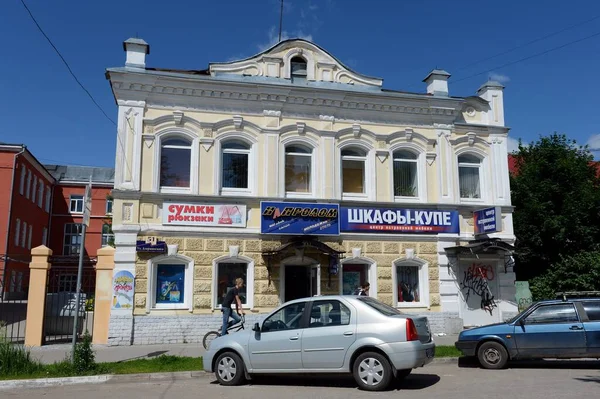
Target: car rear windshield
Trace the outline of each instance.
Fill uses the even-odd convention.
[[[389,316],[402,315],[403,313],[399,311],[399,310],[381,302],[373,298],[364,296],[360,296],[356,298],[384,315]]]

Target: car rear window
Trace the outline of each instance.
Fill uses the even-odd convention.
[[[583,302],[583,307],[590,321],[600,321],[600,301],[596,301],[592,302]]]
[[[399,310],[381,302],[373,298],[364,296],[360,296],[356,298],[372,308],[376,310],[382,314],[387,316],[402,315],[403,313],[399,311]]]

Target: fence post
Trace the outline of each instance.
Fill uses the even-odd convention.
[[[115,248],[109,246],[105,246],[97,251],[96,276],[96,280],[94,306],[93,333],[92,340],[93,344],[108,344],[108,337],[112,302],[114,259]]]
[[[25,333],[25,346],[41,346],[43,341],[44,321],[48,275],[51,265],[48,258],[52,255],[52,250],[45,246],[41,245],[31,250],[30,277],[28,294],[27,313]]]

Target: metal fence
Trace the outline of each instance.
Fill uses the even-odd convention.
[[[0,337],[14,343],[24,343],[27,312],[27,298],[29,283],[29,269],[24,270],[17,269],[13,270],[7,270],[6,273],[0,273]]]
[[[43,344],[67,343],[72,341],[76,310],[77,274],[78,270],[76,264],[65,264],[57,265],[53,264],[48,273],[44,319],[44,325]],[[81,282],[80,302],[78,318],[77,340],[81,339],[87,330],[91,337],[93,331],[94,307],[94,298],[96,278],[96,272],[92,264],[84,264]]]

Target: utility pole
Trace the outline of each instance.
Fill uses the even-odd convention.
[[[282,27],[283,11],[283,4],[284,0],[281,0],[280,15],[279,38],[279,42],[281,42],[282,31]]]
[[[79,260],[77,278],[75,311],[73,332],[71,361],[74,362],[76,344],[79,318],[81,285],[83,264],[83,258],[85,250],[85,240],[87,228],[89,224],[91,212],[92,200],[92,181],[90,176],[89,182],[86,188],[84,199],[84,211],[81,235],[82,234],[79,252]]]

